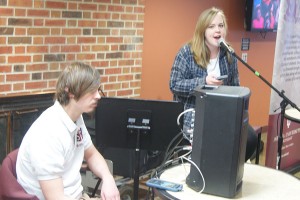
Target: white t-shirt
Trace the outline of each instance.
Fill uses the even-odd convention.
[[[218,57],[214,59],[210,59],[210,61],[207,67],[207,72],[210,76],[210,74],[215,75],[215,77],[216,77],[220,76],[220,72],[219,61],[219,56],[216,56]]]
[[[34,122],[24,137],[19,149],[16,168],[18,181],[26,191],[27,193],[36,195],[40,199],[45,199],[42,193],[38,180],[49,180],[61,177],[63,179],[64,193],[67,196],[77,199],[81,196],[83,188],[82,189],[80,170],[84,155],[84,150],[91,146],[92,142],[84,123],[82,116],[74,123],[64,110],[57,100],[55,104],[43,112],[39,118]]]

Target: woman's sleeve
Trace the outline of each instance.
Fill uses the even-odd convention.
[[[189,56],[184,50],[183,47],[178,53],[175,58],[171,71],[170,81],[169,83],[170,89],[173,94],[177,96],[180,96],[187,97],[191,95],[196,87],[201,84],[205,85],[205,77],[203,78],[199,78],[195,76],[197,75],[193,72],[192,65],[193,65],[192,60]]]

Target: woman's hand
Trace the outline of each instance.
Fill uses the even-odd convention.
[[[218,76],[213,75],[209,74],[211,75],[207,75],[206,78],[206,84],[209,85],[222,85],[223,83],[223,81],[222,80],[218,80],[217,77]]]

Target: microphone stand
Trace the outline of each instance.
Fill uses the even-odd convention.
[[[281,114],[280,129],[278,139],[277,158],[277,164],[276,169],[280,169],[281,159],[282,152],[283,136],[283,127],[285,112],[286,107],[290,104],[292,107],[296,109],[300,112],[300,110],[295,103],[293,103],[290,99],[286,97],[283,89],[281,92],[277,89],[264,78],[259,72],[255,70],[242,59],[237,55],[235,53],[233,50],[220,46],[224,49],[230,54],[236,58],[241,62],[251,71],[258,77],[266,84],[278,94],[282,99],[281,104],[280,102]]]

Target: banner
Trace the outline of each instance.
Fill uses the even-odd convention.
[[[285,96],[293,102],[300,108],[300,0],[281,0],[280,6],[279,23],[277,33],[275,54],[272,85],[280,91],[284,91]],[[282,153],[280,169],[287,170],[300,164],[300,153],[299,149],[300,145],[300,119],[291,121],[287,115],[284,120]],[[272,90],[271,93],[269,119],[267,138],[266,161],[266,166],[276,168],[278,162],[277,157],[278,149],[278,137],[280,130],[281,111],[280,106],[283,100],[276,92]],[[288,104],[286,110],[291,108]]]

